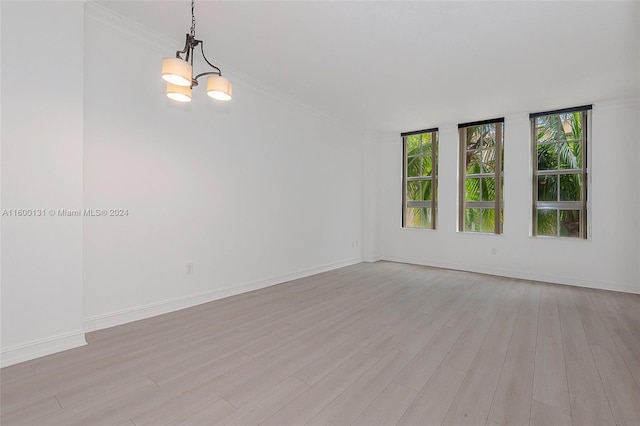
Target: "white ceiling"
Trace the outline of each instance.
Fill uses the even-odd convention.
[[[506,115],[587,104],[599,100],[640,95],[640,2],[272,2],[207,1],[197,0],[196,4],[197,36],[205,41],[207,55],[257,81],[272,87],[301,102],[364,129],[380,131],[405,131]],[[169,37],[182,41],[191,21],[189,1],[101,1],[102,5]],[[236,84],[233,92],[242,92],[242,87]],[[167,46],[168,57],[176,46]]]

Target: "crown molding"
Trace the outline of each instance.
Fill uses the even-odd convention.
[[[85,18],[105,28],[134,39],[138,42],[142,42],[148,46],[160,51],[166,51],[174,45],[173,49],[180,49],[184,43],[178,40],[170,38],[148,28],[93,1],[87,1],[85,4],[85,10],[84,14]]]
[[[640,108],[640,96],[634,97],[611,99],[598,101],[593,103],[594,110],[612,110],[630,108]]]

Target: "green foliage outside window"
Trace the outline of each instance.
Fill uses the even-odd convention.
[[[434,209],[435,201],[432,197],[437,198],[437,159],[433,156],[437,154],[437,131],[405,136],[406,163],[405,168],[405,209],[404,226],[411,228],[434,228],[434,219],[435,213]]]
[[[572,113],[547,115],[535,118],[537,162],[537,203],[584,202],[582,193],[583,185],[583,116],[584,112],[577,111]],[[537,235],[554,236],[580,237],[581,219],[581,209],[573,207],[557,208],[537,208],[537,219],[535,225],[537,229]]]

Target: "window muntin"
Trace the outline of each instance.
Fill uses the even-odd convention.
[[[406,228],[413,228],[436,229],[437,205],[438,128],[413,132],[403,133],[403,207],[402,226]]]
[[[504,158],[503,143],[503,134],[504,118],[479,122],[460,124],[459,129],[460,145],[459,214],[458,231],[502,234],[503,212],[503,162]]]
[[[533,163],[533,222],[532,231],[533,235],[562,237],[587,238],[587,133],[588,116],[592,106],[584,106],[569,109],[538,113],[530,115],[532,133]]]

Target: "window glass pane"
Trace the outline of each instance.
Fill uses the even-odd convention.
[[[581,144],[578,142],[562,142],[558,144],[559,163],[560,169],[580,169],[582,165],[581,156]]]
[[[553,143],[554,144],[540,144],[537,146],[538,164],[538,170],[556,170],[558,166],[557,144]]]
[[[495,139],[496,123],[487,124],[476,126],[468,127],[466,132],[467,134],[467,139],[466,143],[467,149],[478,149],[484,147],[490,147],[495,146]]]
[[[466,201],[480,201],[480,178],[466,178]]]
[[[432,171],[432,159],[430,155],[429,153],[429,155],[425,155],[422,159],[422,176],[430,176]]]
[[[406,227],[415,228],[431,228],[430,212],[431,208],[406,208],[406,219],[405,223]]]
[[[478,208],[471,208],[469,209],[465,209],[465,226],[463,230],[473,232],[480,232],[482,228],[481,226],[482,220],[482,209]]]
[[[483,201],[495,201],[495,178],[481,178],[481,196]]]
[[[424,201],[430,201],[431,199],[431,193],[432,185],[430,180],[427,180],[422,182],[422,196]]]
[[[408,156],[415,155],[419,154],[421,149],[420,147],[421,135],[417,134],[419,135],[411,135],[406,137],[407,154]]]
[[[495,226],[495,209],[482,209],[482,215],[481,228],[482,232],[494,232]]]
[[[482,151],[482,173],[491,173],[495,172],[495,148],[491,148]]]
[[[466,153],[466,174],[476,174],[481,173],[481,151],[472,151]]]
[[[543,236],[557,236],[557,222],[558,210],[549,210],[537,209],[537,234]]]
[[[539,121],[539,125],[536,129],[536,143],[538,144],[542,144],[555,143],[556,141],[550,134],[545,127],[544,122]]]
[[[560,236],[575,237],[580,237],[580,210],[561,210],[559,215],[560,217]]]
[[[407,190],[406,199],[409,201],[421,201],[421,182],[419,181],[411,181],[407,182]]]
[[[543,143],[541,144],[556,142],[566,140],[564,129],[561,121],[559,115],[548,115],[546,116],[538,117],[537,120],[538,127],[537,128],[537,143]]]
[[[421,171],[422,157],[418,156],[416,157],[409,157],[407,160],[407,176],[410,177],[416,177],[421,176]]]
[[[561,114],[559,115],[559,119],[562,123],[563,134],[563,140],[572,141],[580,141],[582,132],[581,113],[579,112],[571,112],[573,113]]]
[[[569,174],[567,175],[560,175],[560,201],[580,201],[581,197],[581,175],[577,174]]]
[[[538,201],[557,201],[557,175],[549,175],[547,176],[538,176]]]
[[[496,125],[494,124],[491,124],[487,125],[479,126],[483,128],[482,131],[483,132],[482,145],[484,147],[495,147],[495,135]]]
[[[422,153],[425,154],[431,154],[431,138],[430,134],[425,134],[424,136],[423,134],[422,147]]]

